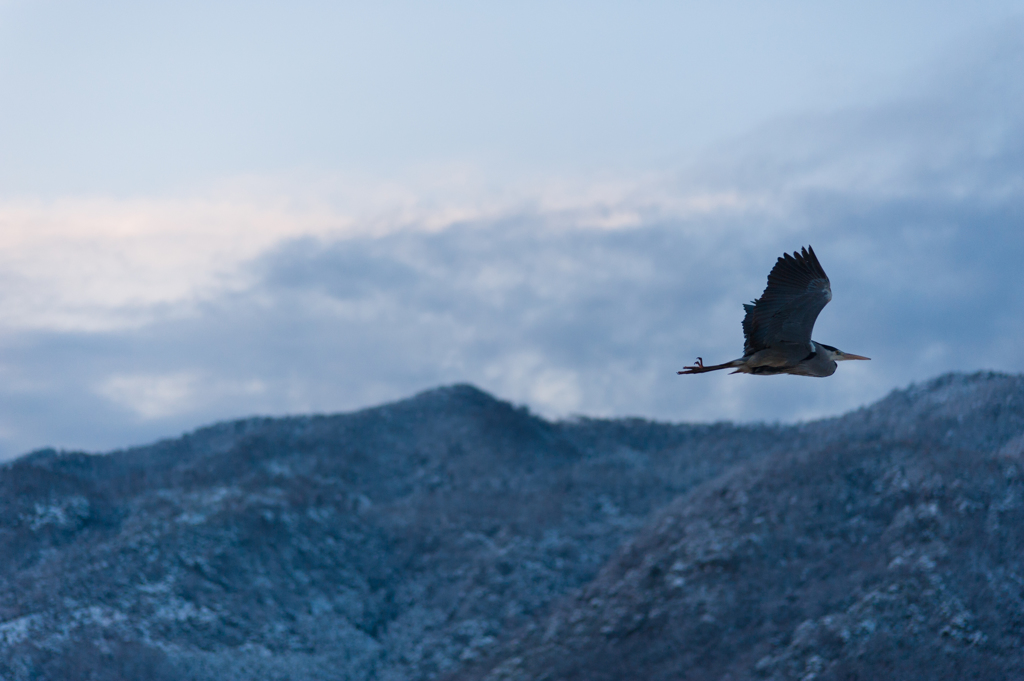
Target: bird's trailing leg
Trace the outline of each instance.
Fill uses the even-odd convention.
[[[683,370],[677,372],[678,374],[695,373],[699,373],[705,369],[702,357],[697,357],[696,362],[691,366],[685,366]]]
[[[744,364],[743,360],[737,360],[717,365],[708,366],[704,365],[702,358],[698,357],[694,365],[690,366],[686,366],[683,370],[676,372],[679,374],[692,374],[701,373],[740,366]]]

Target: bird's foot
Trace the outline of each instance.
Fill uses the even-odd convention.
[[[676,372],[679,374],[696,373],[704,369],[702,357],[698,357],[694,365],[690,366],[685,366],[683,370]]]

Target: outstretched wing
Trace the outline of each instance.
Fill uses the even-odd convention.
[[[799,253],[787,254],[779,258],[769,275],[766,289],[759,299],[744,307],[746,313],[743,323],[745,339],[744,355],[748,356],[767,347],[776,347],[782,343],[809,343],[816,318],[832,297],[829,280],[809,245]]]

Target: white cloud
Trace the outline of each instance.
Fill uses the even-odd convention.
[[[192,373],[179,373],[162,375],[146,374],[122,375],[109,376],[96,387],[97,394],[144,419],[156,419],[175,415],[194,408],[194,401],[199,381],[198,376]]]
[[[406,178],[408,184],[338,177],[303,183],[295,179],[250,178],[222,184],[208,197],[154,199],[68,198],[54,201],[8,200],[0,202],[0,332],[35,330],[66,331],[102,331],[128,328],[194,313],[197,305],[226,294],[250,289],[255,283],[244,265],[289,240],[311,238],[332,241],[407,233],[434,233],[461,224],[487,224],[522,212],[542,215],[549,229],[617,229],[641,226],[655,217],[691,215],[742,209],[743,201],[736,193],[670,195],[665,176],[618,182],[532,185],[496,192],[481,181],[469,182],[466,169],[458,169],[441,182],[416,175]]]
[[[246,381],[229,381],[212,379],[195,370],[171,373],[149,373],[119,374],[106,377],[94,388],[96,394],[143,420],[164,419],[184,414],[197,412],[211,403],[221,400],[262,394],[267,388],[258,378]]]
[[[538,352],[519,352],[509,349],[488,366],[482,367],[481,378],[491,384],[497,393],[505,395],[514,395],[542,413],[563,416],[577,411],[582,401],[580,381],[576,371],[553,364],[549,358]]]

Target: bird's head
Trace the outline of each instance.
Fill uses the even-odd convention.
[[[867,357],[848,353],[846,353],[834,347],[818,343],[818,346],[826,351],[831,359],[835,362],[849,360],[871,360]]]

